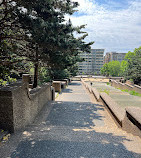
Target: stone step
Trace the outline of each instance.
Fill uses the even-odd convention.
[[[5,130],[0,129],[0,142],[6,139],[4,138],[6,137],[10,134],[9,133],[8,131],[3,131]]]

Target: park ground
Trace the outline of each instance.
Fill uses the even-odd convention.
[[[107,158],[111,157],[124,158],[126,157],[131,158],[141,158],[141,139],[138,137],[128,133],[119,128],[105,108],[101,103],[96,101],[94,97],[90,94],[88,92],[79,81],[73,81],[57,98],[55,102],[51,102],[46,105],[42,110],[40,114],[31,125],[30,125],[23,130],[11,135],[10,139],[6,143],[2,143],[0,147],[0,157],[5,158],[66,158]]]

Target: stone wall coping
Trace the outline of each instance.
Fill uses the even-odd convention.
[[[128,107],[125,109],[126,111],[127,112],[136,120],[141,124],[141,108],[139,107]]]
[[[32,94],[36,93],[40,91],[43,91],[47,86],[51,86],[51,84],[49,83],[44,83],[44,84],[35,88],[30,90],[30,94]]]
[[[113,112],[120,122],[122,122],[122,121],[124,118],[125,114],[125,110],[119,107],[119,106],[110,96],[105,93],[100,93],[100,95],[104,101],[107,105],[109,109]]]
[[[44,91],[44,90],[46,87],[52,85],[50,83],[46,83],[39,87],[39,86],[36,88],[30,90],[30,92],[27,86],[27,84],[21,82],[17,82],[17,83],[12,84],[5,87],[0,88],[0,96],[12,96],[12,91],[15,91],[20,88],[25,87],[27,89],[27,93],[30,100],[32,97],[37,95],[43,91]]]
[[[52,81],[68,81],[68,79],[55,79]]]
[[[14,83],[10,84],[5,87],[0,87],[0,91],[9,91],[10,89],[10,91],[19,87],[20,86],[22,86],[22,82],[21,81]]]
[[[96,88],[92,87],[92,91],[98,101],[100,98],[100,94]]]
[[[61,81],[53,81],[53,83],[61,83]]]
[[[136,87],[140,89],[141,89],[141,86],[135,84],[134,87]]]
[[[123,86],[126,84],[119,82],[118,83]]]
[[[132,88],[135,87],[127,83],[124,84],[127,86]]]
[[[45,83],[41,86],[39,86],[35,88],[30,90],[30,91],[27,92],[28,94],[29,99],[32,99],[41,93],[49,86],[51,86],[51,84],[49,83]]]

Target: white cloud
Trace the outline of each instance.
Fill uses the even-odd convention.
[[[72,16],[71,18],[72,22],[74,25],[78,25],[87,24],[86,29],[89,35],[86,40],[87,42],[94,41],[95,41],[95,44],[91,47],[94,48],[104,48],[106,53],[108,51],[127,52],[135,48],[141,46],[141,1],[129,1],[129,3],[127,7],[122,9],[117,9],[115,10],[109,9],[103,5],[99,5],[93,0],[73,0],[79,2],[80,6],[78,7],[79,11],[77,14]]]

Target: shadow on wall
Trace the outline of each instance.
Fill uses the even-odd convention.
[[[24,140],[20,143],[15,151],[11,154],[10,158],[103,158],[110,158],[114,157],[119,158],[124,158],[126,157],[131,158],[136,157],[140,157],[141,155],[131,152],[126,149],[122,143],[125,141],[131,141],[123,137],[119,136],[115,136],[110,133],[101,133],[94,130],[89,132],[81,130],[79,131],[75,131],[74,128],[79,127],[79,129],[84,128],[91,128],[91,126],[94,126],[94,122],[91,120],[97,120],[102,121],[102,117],[98,112],[98,110],[104,110],[102,105],[97,105],[88,103],[70,102],[55,102],[51,111],[47,118],[45,118],[45,123],[39,126],[32,127],[32,131],[29,127],[24,135]]]

